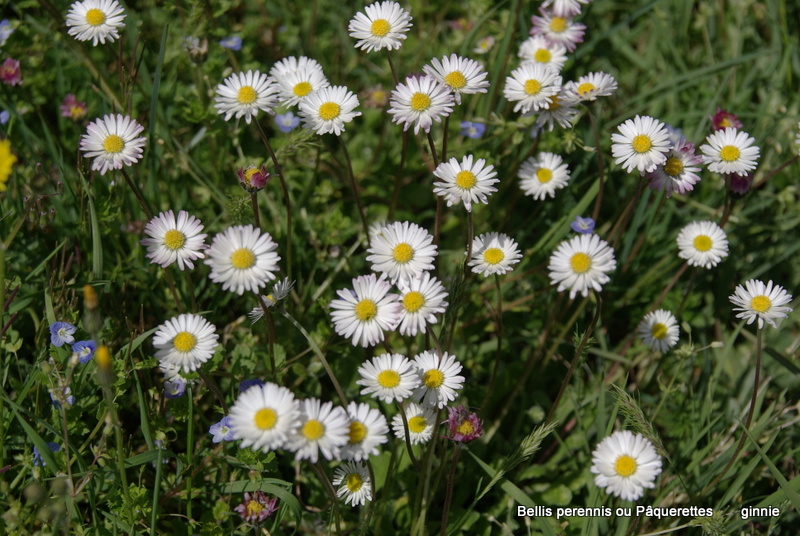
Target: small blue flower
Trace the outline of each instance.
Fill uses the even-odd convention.
[[[289,110],[286,114],[280,114],[275,116],[275,121],[278,127],[281,132],[288,133],[295,129],[300,123],[300,118],[296,116]]]
[[[0,112],[0,125],[5,125],[8,121],[10,117],[10,114],[8,110],[4,110]]]
[[[578,233],[583,234],[588,234],[592,233],[595,227],[595,221],[591,217],[583,218],[581,216],[577,216],[575,220],[571,224],[572,230]]]
[[[237,36],[231,36],[223,39],[218,42],[223,47],[232,50],[237,51],[241,50],[242,46],[242,39]]]
[[[70,344],[74,342],[74,338],[73,335],[77,328],[69,323],[63,322],[55,322],[49,326],[49,328],[51,335],[51,344],[57,347],[61,347],[65,344]]]
[[[486,127],[483,123],[464,121],[460,123],[461,130],[460,134],[469,138],[478,139],[482,137],[485,133]]]
[[[14,31],[9,20],[5,19],[0,22],[0,47],[4,46],[8,39]]]
[[[212,442],[215,443],[219,443],[223,441],[230,441],[234,439],[234,433],[231,427],[230,418],[226,416],[221,419],[221,421],[213,425],[209,429],[209,433],[213,435]]]
[[[33,465],[40,467],[47,465],[42,457],[40,452],[35,445],[33,448]],[[57,452],[61,450],[61,446],[54,442],[48,442],[47,445],[51,452]]]
[[[60,409],[63,402],[69,407],[73,406],[75,401],[75,397],[71,393],[71,388],[67,386],[67,387],[51,389],[49,394],[53,405],[56,409]]]
[[[260,386],[264,385],[263,381],[256,379],[252,379],[248,380],[243,380],[239,385],[239,390],[240,394],[244,392],[250,388],[256,386]]]
[[[77,357],[80,363],[84,364],[88,362],[93,358],[96,347],[96,343],[92,340],[88,340],[84,341],[80,341],[74,344],[72,347],[73,354],[77,354]]]
[[[174,381],[166,381],[164,384],[165,396],[169,399],[173,399],[181,397],[185,393],[186,383],[179,378],[175,378]]]

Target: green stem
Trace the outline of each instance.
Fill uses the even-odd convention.
[[[351,158],[346,143],[340,139],[347,165],[348,174],[359,214],[362,224],[364,235],[369,238],[369,228],[362,203],[353,169]]]
[[[406,412],[399,402],[397,402],[398,410],[403,422],[404,431],[405,439],[405,444],[411,461],[415,468],[419,469],[419,464],[413,452],[413,448],[410,440],[410,436]]]
[[[194,439],[193,435],[194,431],[193,412],[194,407],[193,396],[191,386],[187,385],[186,389],[186,393],[188,397],[188,416],[187,439],[187,464],[186,469],[187,473],[186,482],[186,515],[190,522],[193,518],[192,513],[192,475],[191,471],[193,463],[192,462],[194,454]]]
[[[147,204],[140,191],[136,185],[127,172],[126,167],[121,168],[121,172],[127,183],[133,192],[148,220],[151,220],[153,216],[152,212]]]
[[[153,488],[153,496],[151,506],[150,533],[151,536],[156,536],[157,532],[157,522],[158,518],[159,502],[158,500],[160,487],[162,476],[162,461],[163,449],[159,448],[157,450],[156,471],[155,480]]]
[[[261,229],[260,217],[258,205],[257,192],[250,192],[251,199],[251,203],[254,217],[254,221],[255,225],[258,229]]]
[[[443,508],[442,521],[440,532],[440,536],[446,536],[449,512],[451,504],[456,469],[458,460],[463,444],[457,441],[452,457],[446,490],[445,500]]]
[[[274,353],[274,343],[276,335],[275,336],[274,320],[264,298],[257,292],[257,297],[261,306],[264,315],[263,315],[268,326],[268,345],[271,374],[273,378],[277,378],[276,371],[276,367]]]
[[[449,128],[449,121],[450,117],[449,115],[444,118],[443,125],[443,136],[441,156],[441,161],[443,162],[447,161],[448,138]]]
[[[487,408],[495,387],[499,367],[501,359],[501,355],[503,332],[503,326],[502,317],[503,313],[502,294],[499,274],[495,274],[495,282],[497,298],[497,302],[495,314],[497,333],[497,346],[490,383],[482,405],[483,408]]]
[[[402,142],[401,157],[395,178],[394,187],[389,207],[388,218],[390,222],[393,218],[398,200],[401,187],[404,180],[404,173],[408,144],[408,131],[404,130],[402,133]]]
[[[395,66],[390,53],[389,49],[385,49],[388,62],[392,75],[395,85],[399,85],[399,80]]]
[[[337,494],[335,489],[323,468],[319,459],[315,464],[311,465],[314,469],[330,497],[332,504],[334,513],[337,535],[342,533],[341,529],[340,514]]]

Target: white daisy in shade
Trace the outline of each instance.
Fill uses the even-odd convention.
[[[513,239],[502,233],[490,232],[478,236],[473,239],[472,255],[468,263],[474,273],[481,274],[485,277],[495,274],[504,274],[513,270],[513,265],[519,262],[522,257],[517,244]]]
[[[458,374],[462,371],[462,366],[453,355],[443,352],[440,358],[435,351],[425,351],[415,357],[414,361],[417,367],[417,373],[421,384],[415,389],[413,397],[414,401],[428,407],[436,407],[441,408],[445,406],[456,398],[456,391],[462,389],[465,378]]]
[[[567,164],[563,163],[562,156],[547,152],[543,152],[524,161],[517,175],[521,180],[520,185],[525,194],[536,200],[543,200],[548,196],[554,199],[556,190],[564,188],[570,179],[570,174]]]
[[[191,372],[196,370],[212,357],[218,344],[218,337],[215,326],[199,315],[189,314],[182,314],[167,321],[158,327],[154,335],[153,344],[157,350],[155,357],[162,362],[182,367],[185,372]]]
[[[346,411],[341,406],[335,406],[330,402],[321,403],[319,399],[311,398],[300,401],[300,419],[285,447],[294,452],[296,460],[306,459],[313,463],[317,463],[320,451],[326,460],[339,459],[341,447],[348,442],[349,422]]]
[[[552,42],[540,35],[536,35],[528,38],[521,44],[518,53],[518,57],[522,58],[523,63],[541,64],[550,67],[556,71],[560,72],[567,60],[566,49],[564,46]]]
[[[344,86],[334,86],[322,89],[313,93],[300,102],[299,109],[299,115],[304,121],[304,127],[312,129],[318,134],[333,133],[338,136],[345,130],[345,124],[362,115],[360,111],[354,111],[359,104],[358,98]]]
[[[564,46],[568,52],[573,52],[578,44],[582,42],[586,28],[584,24],[576,23],[569,17],[557,16],[545,9],[540,7],[539,11],[541,16],[531,16],[532,26],[530,31],[531,35],[542,35],[552,43]]]
[[[453,110],[454,97],[448,88],[429,75],[418,77],[409,77],[392,91],[388,112],[391,116],[394,123],[403,124],[404,130],[408,130],[410,126],[414,124],[414,133],[418,134],[421,129],[429,133],[433,121],[440,122],[442,118],[450,115]]]
[[[675,190],[682,195],[692,190],[695,184],[700,181],[700,177],[697,173],[701,170],[699,166],[702,162],[702,157],[695,154],[694,145],[681,136],[677,140],[674,145],[666,155],[667,159],[664,164],[657,166],[655,170],[647,174],[650,188],[665,191],[667,199]]]
[[[549,98],[558,94],[561,88],[562,79],[556,70],[546,65],[530,63],[524,63],[512,72],[506,79],[506,83],[503,92],[506,99],[515,103],[514,112],[527,113],[532,110],[538,110],[549,106]]]
[[[575,118],[579,113],[576,107],[576,102],[573,97],[567,94],[563,86],[558,94],[549,97],[546,106],[538,110],[535,128],[538,130],[547,126],[548,131],[552,131],[556,122],[562,128],[571,128]]]
[[[257,292],[269,282],[275,279],[281,257],[276,253],[277,245],[268,233],[263,233],[252,225],[233,226],[215,236],[207,253],[208,258],[204,261],[211,269],[209,276],[212,281],[222,284],[222,288],[241,295],[246,291]]]
[[[394,330],[399,320],[400,306],[397,302],[395,294],[389,293],[391,286],[383,276],[379,279],[375,273],[353,279],[353,290],[346,289],[337,291],[339,298],[332,300],[330,306],[333,310],[331,316],[336,333],[351,340],[353,346],[361,345],[363,347],[374,346],[384,340],[384,331],[390,331]]]
[[[117,115],[105,115],[102,119],[98,118],[87,126],[87,132],[81,137],[80,150],[84,152],[86,157],[93,158],[92,169],[98,171],[103,175],[110,169],[121,169],[125,166],[129,166],[137,162],[142,156],[146,138],[138,136],[145,128],[129,116]]]
[[[679,257],[687,260],[689,265],[702,267],[708,269],[715,267],[723,258],[728,256],[728,242],[725,232],[716,223],[708,221],[699,221],[688,224],[681,230],[677,238],[677,243],[679,250]]]
[[[442,57],[441,61],[435,58],[431,60],[431,65],[425,65],[423,69],[425,73],[443,84],[453,92],[456,104],[461,104],[461,95],[480,93],[486,93],[490,83],[486,80],[488,74],[479,62],[452,54],[448,57]]]
[[[348,462],[336,468],[332,484],[337,487],[337,496],[344,499],[345,503],[352,506],[363,505],[372,500],[371,481],[367,467],[358,462]]]
[[[675,346],[679,338],[680,330],[675,316],[669,311],[663,309],[659,309],[647,314],[637,328],[637,335],[651,350],[665,353],[671,348]]]
[[[247,73],[242,72],[233,74],[225,79],[223,83],[218,85],[216,91],[215,106],[219,114],[225,114],[224,120],[229,121],[234,115],[237,120],[243,116],[248,125],[253,117],[257,116],[259,110],[274,115],[274,108],[278,103],[278,86],[265,74],[256,71],[248,70]]]
[[[433,244],[433,236],[421,227],[408,221],[392,223],[384,226],[381,232],[372,239],[366,260],[373,263],[371,268],[376,272],[385,274],[393,282],[420,277],[424,271],[433,270],[433,261],[437,254],[437,246]]]
[[[244,448],[248,447],[265,452],[282,448],[300,421],[300,411],[299,404],[290,390],[270,382],[251,387],[240,394],[228,413],[230,426],[234,433],[234,438],[241,441],[240,447]]]
[[[269,75],[273,80],[279,80],[288,75],[299,71],[316,70],[322,71],[322,66],[314,59],[303,56],[298,57],[290,56],[277,61],[270,70]]]
[[[124,26],[125,12],[116,0],[83,0],[72,4],[66,16],[66,24],[69,28],[67,33],[80,41],[92,40],[92,45],[96,46],[99,41],[102,45],[107,41],[112,42],[119,37],[119,29]]]
[[[747,175],[747,172],[756,169],[760,153],[759,147],[754,145],[756,140],[745,132],[740,132],[735,128],[729,127],[722,130],[715,131],[706,138],[707,144],[701,146],[700,150],[704,155],[704,160],[710,171],[726,174],[734,173],[741,176]]]
[[[331,85],[325,76],[321,67],[315,67],[307,66],[307,67],[286,73],[275,79],[278,85],[281,104],[285,106],[293,106],[304,101],[310,95],[314,92]]]
[[[498,190],[491,185],[498,183],[497,174],[492,165],[486,166],[485,159],[477,159],[473,164],[473,155],[467,155],[462,158],[460,164],[456,158],[452,158],[447,162],[441,162],[432,173],[442,181],[434,184],[434,193],[446,199],[448,207],[462,202],[467,211],[471,211],[472,203],[487,203],[487,197]]]
[[[414,363],[401,354],[394,354],[384,353],[367,361],[359,367],[358,372],[361,378],[356,383],[364,387],[361,391],[360,395],[368,395],[382,400],[387,403],[394,401],[400,402],[411,396],[415,388],[419,386],[420,382]]]
[[[594,101],[597,97],[610,96],[617,90],[617,83],[613,76],[604,72],[593,72],[586,75],[582,76],[576,81],[566,84],[567,91],[578,101]]]
[[[655,170],[657,166],[665,163],[670,148],[669,133],[663,123],[651,117],[638,115],[633,119],[629,119],[618,126],[619,133],[612,134],[612,153],[616,163],[621,165],[628,172],[632,172],[636,168],[641,174]]]
[[[547,8],[551,7],[553,14],[560,17],[571,17],[577,15],[581,12],[581,5],[589,4],[592,0],[544,0],[541,5],[542,7]]]
[[[267,309],[272,308],[275,304],[284,299],[289,295],[296,281],[291,280],[287,277],[273,285],[271,294],[265,295],[260,295]],[[258,306],[252,309],[248,316],[253,324],[263,317],[264,311],[260,303]]]
[[[340,453],[342,459],[359,461],[366,460],[371,456],[379,454],[378,446],[388,441],[387,435],[389,430],[386,419],[380,411],[371,407],[365,403],[350,402],[347,408],[347,414],[349,418],[349,429],[347,442],[341,449]]]
[[[147,247],[148,252],[146,256],[154,263],[164,268],[176,262],[181,271],[185,267],[194,268],[193,261],[204,257],[203,251],[205,247],[204,241],[207,235],[201,233],[204,227],[200,221],[183,210],[179,210],[177,220],[172,210],[162,213],[150,220],[146,226],[144,232],[149,238],[141,240],[141,244]]]
[[[729,300],[736,306],[733,310],[739,312],[735,317],[747,320],[747,325],[751,324],[757,319],[758,329],[763,328],[765,322],[773,327],[777,327],[775,320],[787,317],[794,309],[784,306],[792,300],[792,295],[788,294],[782,286],[773,284],[771,280],[766,284],[759,280],[751,279],[746,282],[744,288],[741,284],[737,286],[733,295],[729,296]]]
[[[399,49],[406,38],[406,34],[411,27],[412,16],[402,8],[399,3],[391,1],[375,2],[364,8],[365,13],[359,12],[351,19],[348,27],[349,35],[353,38],[358,40],[355,47],[370,52],[384,49],[391,50]]]
[[[587,298],[590,287],[598,292],[602,290],[602,286],[610,280],[607,273],[616,269],[616,261],[614,257],[614,250],[596,234],[582,234],[561,242],[550,258],[548,267],[551,284],[558,285],[557,291],[560,292],[566,289],[570,289],[570,300],[578,293]]]
[[[411,445],[423,444],[429,441],[432,437],[436,420],[436,413],[433,408],[427,407],[423,407],[414,403],[408,403],[403,411],[405,416]],[[406,427],[403,420],[403,416],[399,413],[394,416],[392,423],[392,427],[397,438],[405,441],[406,437]]]
[[[652,443],[643,436],[625,430],[616,432],[604,439],[597,447],[593,453],[591,471],[595,475],[595,482],[598,487],[604,488],[606,492],[625,500],[636,501],[644,495],[644,488],[655,488],[655,478],[661,473],[661,459]]]
[[[440,282],[427,271],[421,277],[399,282],[400,293],[398,300],[401,305],[401,313],[398,331],[403,335],[415,335],[419,332],[426,333],[426,325],[437,323],[436,314],[444,313],[448,304],[446,300],[448,293]]]

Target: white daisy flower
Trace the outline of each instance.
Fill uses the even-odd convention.
[[[408,426],[409,438],[411,445],[423,444],[429,441],[433,435],[436,418],[436,413],[432,407],[423,407],[414,403],[408,403],[404,409],[406,420]],[[405,441],[406,436],[404,423],[402,414],[398,413],[394,417],[392,421],[392,427],[397,438]]]
[[[218,344],[218,337],[215,326],[199,315],[189,314],[182,314],[167,321],[159,326],[154,335],[153,344],[157,350],[155,357],[162,362],[182,367],[184,372],[191,372],[196,370],[212,357]]]
[[[675,346],[679,338],[680,330],[675,316],[669,311],[663,309],[659,309],[647,314],[637,328],[637,332],[638,336],[651,350],[665,353],[671,348]]]
[[[94,158],[92,169],[98,171],[103,175],[110,169],[121,169],[125,166],[129,166],[137,162],[142,156],[146,138],[138,136],[145,128],[129,116],[117,115],[105,115],[102,119],[98,118],[87,126],[87,132],[81,137],[80,150],[84,152],[86,157]]]
[[[679,257],[687,260],[689,265],[702,267],[708,269],[715,267],[723,258],[728,256],[728,243],[726,234],[716,223],[708,221],[690,222],[681,230],[677,238],[677,242],[679,250]]]
[[[576,23],[569,17],[557,16],[543,8],[540,7],[540,16],[534,16],[531,18],[533,26],[530,31],[531,35],[541,35],[548,39],[551,43],[558,44],[565,47],[568,52],[573,52],[578,44],[582,42],[586,28],[584,24]]]
[[[286,73],[275,79],[278,85],[281,104],[288,107],[297,105],[303,101],[316,91],[320,90],[331,85],[325,76],[321,67],[308,67]]]
[[[304,127],[312,129],[318,134],[333,133],[338,136],[345,130],[345,124],[362,115],[360,111],[354,111],[359,104],[358,98],[344,86],[334,86],[322,89],[313,93],[300,102],[299,109],[299,115],[304,119]]]
[[[562,157],[553,153],[541,152],[539,154],[524,161],[520,168],[517,176],[521,179],[520,186],[524,193],[536,200],[543,200],[548,196],[554,199],[556,190],[564,188],[570,179],[570,174],[567,164],[563,163]]]
[[[353,506],[363,505],[372,500],[371,481],[368,469],[361,462],[348,462],[336,468],[332,484],[338,487],[337,492],[337,496],[344,499],[346,504]]]
[[[570,299],[573,299],[579,291],[583,297],[587,297],[590,287],[598,292],[602,291],[602,286],[610,280],[607,273],[616,269],[616,261],[614,257],[614,250],[596,234],[582,234],[561,242],[550,258],[548,267],[550,271],[549,276],[553,285],[558,284],[557,292],[570,288]]]
[[[560,17],[572,17],[579,14],[581,11],[581,6],[589,3],[593,0],[544,0],[541,5],[544,8],[552,7],[553,14]]]
[[[474,60],[451,54],[450,57],[444,56],[441,61],[435,58],[431,60],[431,65],[424,65],[423,71],[454,92],[455,104],[461,104],[461,95],[480,93],[486,93],[490,83],[486,80],[488,74],[480,63]]]
[[[677,140],[672,148],[666,154],[666,161],[647,175],[650,180],[649,186],[653,189],[658,189],[666,192],[666,198],[670,197],[674,190],[683,195],[688,191],[692,191],[695,184],[700,181],[700,177],[697,173],[701,170],[699,166],[703,159],[694,153],[694,145],[681,136]]]
[[[67,33],[80,41],[92,40],[92,45],[96,46],[99,41],[102,45],[107,41],[112,42],[119,38],[119,28],[123,27],[126,15],[123,9],[116,0],[84,0],[72,3],[66,18],[66,24],[69,28]]]
[[[150,220],[146,226],[144,232],[149,237],[140,241],[141,244],[147,247],[148,252],[146,256],[151,259],[152,263],[158,264],[163,268],[177,262],[179,269],[194,268],[193,260],[203,258],[204,254],[206,234],[200,234],[204,227],[200,221],[183,210],[179,210],[177,221],[172,210],[162,213]]]
[[[289,294],[295,283],[295,282],[287,277],[282,280],[274,284],[272,288],[272,293],[265,295],[261,295],[261,298],[268,309],[270,308],[280,301],[286,298]],[[251,319],[251,323],[255,323],[263,317],[264,311],[260,303],[247,315]]]
[[[552,131],[556,122],[562,128],[571,128],[574,120],[579,112],[576,108],[576,102],[571,96],[567,94],[563,86],[558,94],[549,97],[546,105],[537,112],[537,117],[535,127],[537,130],[547,126],[549,131]]]
[[[409,77],[392,91],[388,113],[393,116],[392,121],[398,124],[403,123],[404,130],[408,130],[410,126],[414,123],[414,133],[418,134],[420,129],[429,132],[433,121],[440,122],[442,118],[450,115],[453,110],[454,97],[447,87],[430,76],[426,75],[419,77]]]
[[[240,394],[228,413],[230,425],[236,439],[241,441],[240,448],[250,447],[254,450],[260,450],[265,453],[283,447],[287,442],[289,437],[300,422],[300,411],[299,404],[290,390],[270,382],[251,387]]]
[[[426,325],[437,323],[436,314],[444,313],[448,304],[445,300],[448,294],[442,284],[427,271],[421,277],[399,282],[398,286],[401,292],[397,299],[401,305],[401,313],[398,331],[403,335],[415,336],[419,332],[426,333]]]
[[[502,233],[490,232],[478,236],[473,239],[472,256],[468,263],[472,268],[473,273],[481,274],[485,277],[495,274],[504,274],[513,270],[513,265],[519,262],[522,257],[517,244],[513,239]]]
[[[486,160],[478,159],[473,163],[473,155],[465,155],[460,164],[456,158],[452,158],[447,162],[441,162],[432,173],[442,181],[434,184],[434,193],[446,199],[448,207],[462,202],[467,211],[471,213],[472,203],[487,203],[487,197],[498,190],[491,185],[499,182],[493,165],[485,166]]]
[[[591,472],[596,475],[595,482],[598,487],[605,488],[605,491],[625,500],[636,501],[644,495],[644,488],[655,488],[655,478],[661,473],[661,459],[652,443],[643,436],[625,430],[616,432],[604,439],[597,447],[593,453]]]
[[[453,355],[443,352],[440,358],[435,351],[425,351],[415,357],[414,361],[417,367],[417,373],[421,384],[415,389],[413,397],[414,402],[420,403],[424,406],[441,408],[445,406],[456,398],[456,391],[462,389],[465,378],[458,374],[462,371],[462,366]]]
[[[593,72],[586,75],[582,76],[575,82],[570,82],[566,84],[566,88],[575,99],[582,102],[589,101],[594,101],[597,97],[610,96],[617,90],[617,83],[613,76],[604,72]]]
[[[278,103],[278,86],[265,74],[256,71],[248,70],[247,73],[242,72],[231,75],[218,85],[216,90],[215,105],[219,114],[225,114],[224,120],[228,121],[233,116],[238,119],[244,116],[246,123],[250,124],[252,117],[257,116],[259,110],[275,115],[274,108]]]
[[[669,132],[665,127],[663,123],[651,117],[637,115],[634,119],[630,119],[618,126],[619,133],[612,134],[612,153],[616,163],[621,165],[627,172],[631,172],[635,167],[641,174],[655,170],[657,166],[666,163],[666,153],[670,150]]]
[[[726,174],[734,173],[741,176],[747,175],[747,172],[756,169],[760,153],[759,147],[754,145],[756,140],[745,132],[740,132],[735,128],[729,127],[724,130],[719,130],[712,133],[706,138],[707,144],[701,146],[700,150],[704,155],[704,160],[710,171]]]
[[[365,388],[361,390],[360,395],[368,395],[382,400],[388,404],[394,401],[400,402],[411,396],[415,388],[419,386],[420,380],[417,374],[415,365],[403,355],[384,353],[367,361],[359,367],[358,372],[361,378],[355,382]]]
[[[518,57],[522,58],[523,63],[541,64],[550,67],[559,73],[562,70],[567,60],[566,52],[566,48],[559,44],[553,43],[541,35],[536,35],[528,38],[521,44],[518,53]]]
[[[437,246],[433,244],[433,236],[421,227],[408,221],[392,223],[384,226],[380,234],[374,237],[368,250],[372,254],[365,259],[372,263],[372,271],[383,273],[394,283],[399,280],[406,280],[419,277],[425,272],[434,268],[433,261],[437,254]]]
[[[381,50],[385,48],[389,50],[399,49],[406,38],[406,34],[411,27],[412,16],[402,8],[399,3],[391,1],[384,1],[379,3],[377,2],[365,7],[365,13],[359,12],[351,20],[348,27],[349,35],[353,38],[358,40],[355,46],[368,52]]]
[[[744,287],[738,284],[733,295],[729,296],[729,300],[735,305],[733,311],[740,311],[735,317],[745,319],[748,325],[753,323],[757,319],[759,329],[763,328],[765,321],[773,327],[777,327],[775,320],[787,317],[793,309],[784,305],[792,301],[792,295],[788,294],[782,286],[773,284],[771,280],[766,284],[759,280],[751,279],[746,282]]]
[[[286,444],[286,448],[294,452],[296,460],[306,459],[313,463],[317,462],[320,450],[326,460],[339,459],[341,447],[348,443],[349,422],[346,411],[342,407],[333,406],[332,402],[321,403],[319,399],[311,398],[300,401],[300,420]]]
[[[387,435],[389,431],[386,419],[380,411],[371,407],[365,403],[350,402],[347,409],[349,423],[348,442],[340,449],[341,459],[360,461],[379,454],[378,446],[388,441]]]
[[[215,236],[210,247],[207,251],[207,259],[203,262],[211,267],[210,280],[222,284],[223,289],[242,295],[245,290],[255,292],[276,278],[275,274],[278,270],[278,262],[282,258],[274,251],[278,248],[269,233],[263,233],[252,225],[233,226]]]
[[[531,109],[535,111],[549,106],[549,98],[559,93],[561,86],[562,79],[556,70],[543,64],[525,63],[512,72],[506,79],[504,90],[504,97],[511,102],[516,102],[514,112],[528,113]]]
[[[338,299],[332,300],[330,306],[333,310],[331,316],[336,333],[351,340],[353,346],[360,345],[364,347],[374,346],[384,340],[384,331],[393,331],[399,321],[400,307],[396,300],[396,295],[389,293],[391,285],[383,276],[379,279],[375,273],[353,279],[353,290],[346,289],[337,291]]]
[[[299,71],[318,70],[322,73],[322,67],[319,62],[311,58],[304,56],[297,57],[292,56],[281,59],[274,64],[269,73],[269,77],[274,80],[279,80],[290,74],[295,73]]]

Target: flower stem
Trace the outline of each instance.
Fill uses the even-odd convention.
[[[131,189],[132,190],[148,220],[152,219],[152,213],[140,191],[133,181],[130,177],[125,167],[124,166],[121,170],[123,176]]]
[[[398,401],[398,410],[403,422],[404,431],[405,437],[405,442],[410,459],[415,468],[419,469],[419,465],[418,461],[414,455],[412,445],[410,440],[410,436],[407,418],[404,408],[403,408]]]
[[[258,229],[261,229],[260,217],[258,205],[257,194],[255,191],[250,194],[251,198],[251,202],[253,213],[255,225]]]
[[[320,461],[318,460],[315,464],[311,465],[314,469],[330,497],[334,513],[337,534],[342,534],[341,527],[339,507],[337,494]]]
[[[443,136],[441,156],[441,161],[444,162],[447,160],[448,138],[449,124],[449,120],[450,116],[449,115],[444,118],[443,125]]]
[[[274,353],[274,342],[276,338],[274,324],[274,320],[271,313],[267,307],[265,299],[257,292],[257,298],[264,314],[263,315],[268,326],[268,344],[271,373],[273,378],[277,378],[276,373],[276,367]]]
[[[186,447],[187,451],[187,464],[186,468],[187,473],[186,482],[186,514],[188,519],[192,521],[192,475],[191,471],[192,467],[192,461],[194,454],[194,424],[193,420],[194,408],[193,394],[191,386],[187,384],[186,393],[188,397],[188,414]]]
[[[399,85],[399,80],[395,66],[390,53],[389,48],[385,49],[388,62],[392,75],[395,85]]]
[[[503,329],[502,317],[503,313],[502,294],[499,274],[495,274],[495,280],[497,299],[495,315],[497,334],[497,346],[490,383],[482,405],[483,408],[487,408],[487,405],[493,393],[495,386],[500,362],[502,345]]]
[[[459,442],[456,442],[451,463],[447,484],[442,516],[442,522],[440,532],[440,536],[446,536],[449,512],[451,504],[456,470],[458,460],[463,444]]]
[[[369,237],[369,229],[364,210],[361,200],[355,176],[353,170],[351,158],[345,142],[341,140],[343,151],[347,164],[347,168],[348,174],[361,221],[362,223],[363,231],[366,237]]]
[[[467,214],[468,216],[468,226],[467,247],[467,251],[465,260],[464,265],[464,279],[468,278],[470,271],[469,262],[471,258],[473,250],[474,234],[474,225],[473,214],[470,210]]]
[[[400,189],[404,180],[404,172],[408,143],[408,131],[402,131],[402,142],[401,157],[395,178],[394,187],[390,202],[388,216],[387,218],[390,222],[393,218],[399,196]]]

